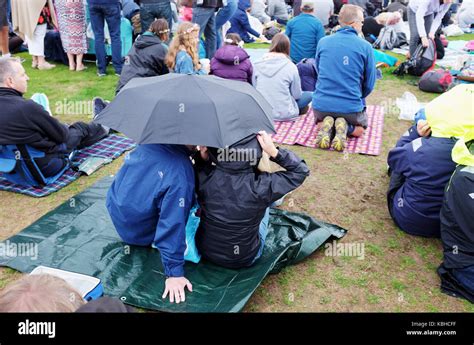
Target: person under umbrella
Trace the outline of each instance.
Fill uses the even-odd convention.
[[[261,130],[274,131],[271,115],[272,108],[250,84],[208,76],[168,74],[163,76],[133,79],[124,87],[111,104],[98,115],[95,121],[102,124],[108,123],[110,127],[122,132],[139,143],[138,147],[126,158],[107,195],[106,205],[116,230],[124,242],[131,245],[148,246],[159,249],[166,279],[163,299],[169,294],[170,302],[185,302],[185,288],[192,292],[192,284],[184,275],[184,253],[186,248],[185,229],[190,210],[194,203],[195,178],[190,157],[196,145],[206,145],[212,147],[227,147]],[[164,90],[157,98],[156,89]]]

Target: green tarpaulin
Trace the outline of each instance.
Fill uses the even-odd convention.
[[[237,270],[226,269],[204,261],[198,264],[186,263],[185,269],[186,275],[193,285],[193,293],[187,293],[185,303],[173,304],[161,298],[164,288],[164,276],[159,252],[155,249],[142,247],[128,246],[117,235],[105,206],[105,196],[113,179],[105,178],[92,187],[61,205],[18,234],[5,241],[3,247],[15,245],[19,250],[16,256],[6,256],[12,252],[4,251],[0,256],[0,266],[7,266],[22,272],[29,272],[39,265],[47,266],[94,276],[102,280],[105,294],[122,299],[125,303],[142,308],[172,312],[236,312],[240,311],[267,274],[277,272],[286,266],[300,261],[312,253],[327,241],[344,236],[347,231],[337,226],[325,223],[305,215],[275,209],[271,209],[268,235],[263,255],[253,267]],[[20,256],[26,252],[19,249],[21,244],[26,248],[26,244],[38,249],[27,256]]]

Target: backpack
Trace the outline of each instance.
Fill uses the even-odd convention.
[[[393,26],[386,26],[382,28],[378,37],[373,44],[373,47],[377,49],[387,50],[391,50],[399,47],[407,43],[406,35],[403,33],[397,33]]]
[[[264,28],[262,33],[267,39],[271,41],[275,35],[281,32],[281,29],[274,25],[267,27]]]
[[[453,78],[449,71],[442,69],[434,69],[436,70],[431,70],[424,73],[421,77],[418,85],[420,90],[427,92],[440,93],[446,92],[453,82]]]
[[[405,74],[409,74],[415,76],[419,76],[423,75],[426,71],[431,70],[434,66],[436,62],[436,48],[435,44],[433,40],[429,40],[429,45],[426,49],[420,43],[414,53],[412,57],[408,60],[402,63],[398,68],[393,71],[393,74],[400,76],[402,76]]]
[[[317,73],[315,63],[315,58],[306,58],[302,60],[297,64],[298,71],[301,81],[301,85],[302,91],[314,91],[317,79]]]

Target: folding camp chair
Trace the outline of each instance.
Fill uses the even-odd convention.
[[[0,145],[0,176],[1,176],[10,182],[21,185],[35,187],[42,187],[55,182],[70,166],[70,161],[72,154],[69,158],[65,167],[60,172],[53,176],[49,177],[45,177],[34,160],[45,157],[45,153],[35,149],[27,145]]]

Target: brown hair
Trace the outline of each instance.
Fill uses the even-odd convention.
[[[47,274],[40,274],[36,275],[27,275],[21,278],[17,281],[7,286],[0,294],[0,312],[74,312],[85,303],[79,293],[75,290],[64,280],[58,277]]]
[[[271,52],[278,53],[282,53],[288,56],[290,55],[290,43],[289,39],[286,35],[282,33],[278,33],[273,37],[269,50]]]
[[[240,35],[236,33],[228,33],[225,38],[225,45],[233,45],[238,46],[241,41],[242,41]],[[229,40],[231,41],[233,42],[229,42]]]
[[[196,31],[199,32],[199,25],[189,22],[184,22],[179,25],[178,29],[170,45],[165,61],[166,65],[171,69],[174,69],[176,64],[176,57],[180,49],[180,46],[184,46],[187,53],[190,55],[193,62],[194,68],[198,70],[201,69],[201,65],[199,61],[198,46],[193,37]]]
[[[169,33],[170,31],[168,23],[165,19],[161,18],[152,22],[149,28],[149,31],[153,33],[157,36],[163,41],[167,41],[169,37]]]

